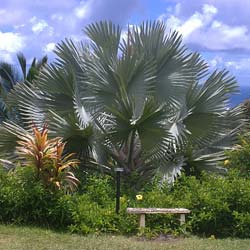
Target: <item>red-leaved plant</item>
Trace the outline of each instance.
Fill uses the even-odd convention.
[[[60,137],[48,139],[48,127],[45,123],[40,131],[37,126],[33,125],[33,134],[26,134],[20,137],[20,141],[17,141],[18,145],[16,148],[19,157],[26,166],[34,168],[38,178],[41,179],[46,186],[51,187],[58,189],[64,189],[72,191],[76,189],[79,181],[71,170],[79,164],[79,161],[76,159],[72,159],[74,154],[63,155],[65,144]]]

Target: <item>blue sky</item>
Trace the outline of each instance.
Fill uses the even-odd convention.
[[[85,39],[82,29],[90,22],[106,19],[111,20],[122,25],[125,29],[127,24],[135,25],[139,24],[142,20],[157,19],[166,23],[167,29],[177,29],[183,36],[184,41],[191,50],[200,52],[212,68],[228,68],[236,77],[240,85],[248,85],[250,82],[250,0],[241,1],[237,0],[118,0],[4,0],[0,0],[0,59],[15,63],[15,54],[20,51],[24,52],[29,61],[35,56],[40,57],[46,54],[53,59],[53,49],[55,45],[66,37],[70,37],[75,40]]]

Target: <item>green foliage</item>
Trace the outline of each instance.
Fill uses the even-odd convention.
[[[160,233],[169,233],[176,234],[183,233],[185,228],[195,234],[208,236],[223,237],[233,236],[242,237],[250,237],[248,228],[249,224],[250,190],[250,181],[239,176],[239,172],[233,171],[226,177],[221,177],[214,175],[204,174],[198,179],[184,176],[175,183],[174,187],[155,185],[140,193],[144,199],[137,201],[135,196],[129,196],[123,195],[121,198],[121,212],[118,216],[114,212],[115,205],[114,200],[111,196],[105,194],[105,190],[109,190],[111,184],[102,178],[100,186],[92,181],[93,186],[90,185],[89,193],[86,189],[86,194],[78,197],[73,215],[74,224],[69,227],[72,232],[91,233],[109,232],[116,233],[131,233],[138,232],[151,237]],[[128,215],[125,211],[126,207],[163,207],[167,208],[182,207],[187,208],[191,210],[191,214],[187,216],[187,222],[184,228],[179,226],[179,217],[176,215],[147,215],[146,224],[146,229],[142,232],[138,231],[138,219],[136,215]],[[97,189],[97,193],[93,195],[92,190],[95,185]],[[95,177],[91,177],[92,180],[98,181]]]
[[[7,121],[5,120],[10,120],[14,121],[20,125],[23,125],[23,121],[20,114],[15,106],[9,105],[7,100],[11,90],[13,91],[14,87],[19,83],[25,83],[25,85],[31,85],[38,76],[41,70],[47,63],[48,58],[45,56],[39,60],[34,58],[30,67],[28,69],[27,61],[23,53],[21,52],[17,54],[18,65],[8,63],[0,61],[0,122]]]
[[[191,210],[191,214],[187,216],[187,221],[186,228],[193,233],[207,236],[214,235],[217,237],[226,237],[230,236],[245,237],[250,237],[248,228],[249,224],[250,190],[250,181],[241,177],[238,171],[231,171],[228,176],[224,177],[206,174],[202,174],[199,179],[184,176],[176,182],[172,189],[168,186],[163,187],[155,186],[151,191],[141,192],[144,199],[128,206],[153,207],[183,207]],[[152,230],[164,231],[179,232],[183,231],[179,226],[178,216],[162,215],[148,215],[146,222],[148,227]]]
[[[81,191],[85,194],[75,196],[74,199],[75,204],[74,208],[72,212],[72,216],[73,224],[69,228],[71,232],[77,232],[82,234],[95,233],[115,233],[126,234],[135,233],[137,229],[138,223],[136,218],[130,216],[126,213],[126,209],[128,205],[128,201],[127,197],[121,198],[121,209],[118,215],[115,212],[115,194],[114,183],[113,179],[109,176],[99,175],[90,175],[86,178],[84,187]]]
[[[246,99],[241,105],[243,106],[244,118],[248,120],[250,119],[250,99]]]
[[[250,213],[248,212],[239,212],[235,211],[233,214],[235,222],[235,226],[236,225],[234,229],[235,235],[236,236],[247,238],[249,238],[250,234]]]
[[[82,234],[98,234],[102,233],[123,234],[137,234],[152,237],[161,233],[181,234],[186,231],[199,235],[221,237],[250,237],[250,215],[249,211],[250,203],[250,180],[240,176],[239,171],[231,171],[227,177],[219,177],[215,175],[202,174],[200,178],[182,176],[173,187],[154,185],[140,192],[141,198],[137,200],[135,195],[122,193],[120,200],[121,205],[120,214],[115,214],[115,196],[113,179],[106,176],[87,176],[85,185],[81,190],[82,194],[66,195],[59,191],[52,192],[45,189],[43,185],[34,178],[34,174],[30,168],[19,168],[8,174],[1,172],[0,179],[0,222],[11,223],[41,225],[59,228]],[[168,208],[183,207],[191,210],[191,214],[187,216],[186,225],[181,227],[178,215],[146,215],[146,228],[142,231],[138,230],[138,216],[127,214],[126,207],[157,207]]]
[[[50,226],[54,228],[64,228],[71,223],[71,211],[73,203],[70,196],[64,194],[60,191],[56,191],[52,192],[45,188],[43,184],[34,177],[34,172],[32,168],[17,167],[13,172],[8,173],[1,171],[0,174],[0,221],[7,223],[29,224],[43,226]]]
[[[250,204],[250,182],[243,178],[240,178],[238,172],[231,172],[228,177],[221,177],[204,174],[200,180],[198,180],[193,177],[183,177],[176,185],[172,194],[175,198],[179,197],[178,207],[182,205],[192,210],[189,222],[194,233],[209,235],[214,235],[222,237],[229,236],[250,237],[250,234],[243,234],[235,228],[241,228],[246,226],[243,220],[236,219],[235,212],[246,214],[248,213]],[[179,198],[183,196],[183,200]]]
[[[129,216],[126,212],[126,208],[123,203],[120,213],[117,215],[115,212],[115,204],[114,200],[109,200],[109,205],[103,206],[103,205],[90,199],[89,195],[82,195],[77,197],[76,204],[72,213],[73,223],[69,228],[71,232],[76,232],[84,234],[93,233],[115,233],[124,234],[135,233],[137,228],[137,219]]]
[[[250,136],[248,135],[243,135],[239,137],[239,144],[235,146],[235,149],[227,152],[228,160],[224,161],[224,165],[228,168],[237,169],[240,171],[241,176],[244,176],[250,178]]]
[[[98,203],[99,205],[104,206],[110,204],[110,201],[112,204],[115,198],[115,185],[114,180],[111,176],[99,175],[88,175],[84,184],[83,192],[88,194],[89,198],[94,202]]]

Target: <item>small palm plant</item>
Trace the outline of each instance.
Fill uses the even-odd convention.
[[[52,186],[53,188],[60,189],[64,188],[72,191],[78,186],[79,181],[74,175],[71,169],[77,166],[79,162],[75,159],[72,159],[73,154],[63,155],[65,144],[60,137],[48,139],[48,127],[45,123],[40,131],[37,126],[33,125],[33,134],[28,133],[22,136],[19,136],[19,140],[17,142],[18,146],[16,148],[18,157],[21,162],[26,165],[34,168],[38,178],[41,179],[46,186]]]

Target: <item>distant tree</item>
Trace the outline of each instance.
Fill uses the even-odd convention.
[[[0,62],[0,122],[1,122],[7,119],[11,119],[12,114],[11,113],[7,106],[6,101],[8,93],[12,90],[17,83],[25,83],[29,85],[32,84],[33,80],[36,79],[42,67],[46,65],[48,59],[46,55],[42,59],[38,60],[35,57],[33,60],[30,67],[28,69],[27,61],[23,53],[19,52],[17,55],[19,65],[15,65],[5,62]]]
[[[245,99],[247,100],[244,100],[242,104],[243,108],[243,113],[246,119],[250,120],[250,99]]]

